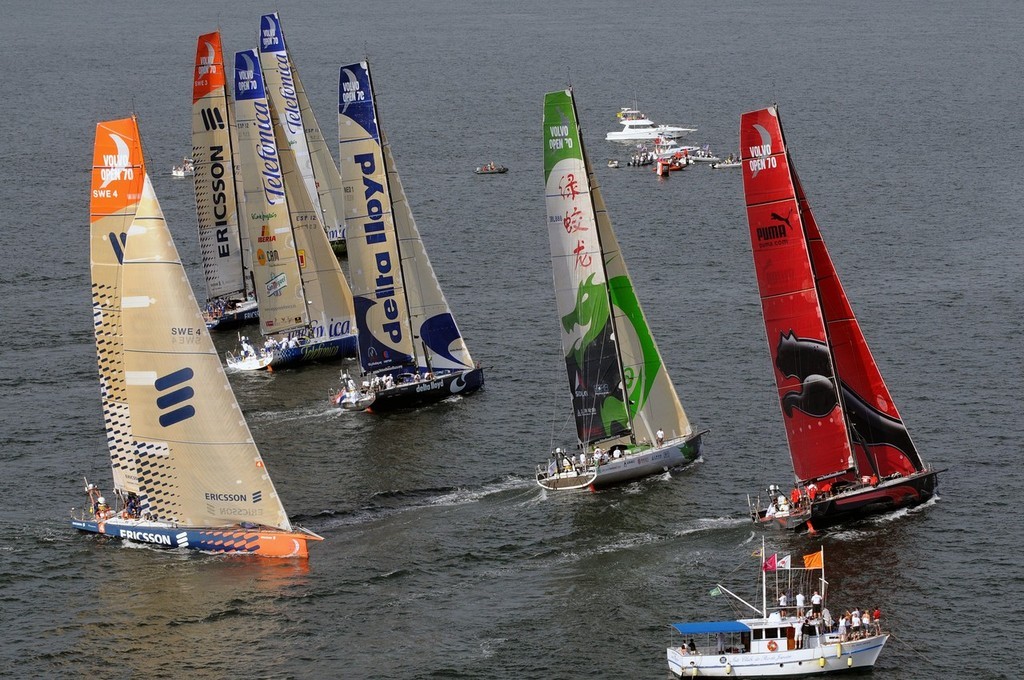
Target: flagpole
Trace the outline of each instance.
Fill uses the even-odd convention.
[[[761,552],[762,564],[762,602],[763,606],[762,613],[763,618],[767,619],[767,609],[766,586],[765,555],[765,543],[764,536],[762,533],[762,548]]]

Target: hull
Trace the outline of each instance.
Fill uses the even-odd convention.
[[[812,676],[873,667],[889,636],[885,634],[860,640],[786,651],[756,653],[684,654],[676,647],[667,648],[668,666],[676,677],[739,677],[752,678]]]
[[[934,496],[936,491],[938,470],[925,470],[913,475],[883,481],[876,486],[865,486],[814,500],[810,509],[773,517],[766,517],[763,511],[756,512],[755,521],[765,526],[774,526],[784,529],[796,531],[808,529],[808,522],[815,529],[822,529],[839,524],[922,504]]]
[[[221,331],[234,329],[249,324],[259,322],[259,314],[258,307],[255,301],[244,303],[237,309],[231,312],[227,312],[216,318],[206,320],[207,329]]]
[[[270,364],[270,368],[274,369],[290,367],[301,364],[317,361],[327,361],[356,356],[357,342],[354,334],[328,340],[313,342],[294,348],[288,348],[275,351],[273,359]]]
[[[433,379],[400,384],[393,387],[381,390],[371,395],[364,395],[355,400],[334,401],[347,410],[368,410],[379,412],[413,408],[434,403],[455,395],[468,395],[478,390],[485,384],[482,368],[475,368],[465,371],[438,376]]]
[[[546,470],[539,470],[536,479],[538,485],[549,490],[574,490],[585,489],[596,490],[626,483],[654,475],[661,474],[671,469],[691,463],[701,455],[704,432],[687,439],[670,440],[662,447],[628,455],[601,465],[561,472],[549,476]]]
[[[499,167],[491,169],[478,167],[473,171],[477,174],[503,174],[508,172],[508,167]]]
[[[100,534],[114,538],[166,548],[184,548],[213,553],[247,554],[271,557],[308,558],[308,541],[322,541],[322,537],[306,530],[288,531],[259,526],[246,527],[198,528],[174,526],[165,523],[134,519],[127,519],[116,516],[107,520],[71,520],[72,527],[83,532]]]

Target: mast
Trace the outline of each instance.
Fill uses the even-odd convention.
[[[615,311],[615,305],[606,273],[603,289],[610,313],[610,319],[613,330],[612,347],[614,348],[620,381],[618,387],[624,403],[630,441],[633,445],[637,444],[634,430],[632,409],[629,408],[629,399],[626,391],[623,377],[625,373],[621,352],[618,339],[619,331]],[[588,198],[596,220],[596,216],[598,212],[594,194],[600,192],[585,148],[585,144],[573,93],[570,85],[568,90],[571,103],[573,116],[577,126],[578,139],[589,186]],[[600,227],[596,231],[596,236],[603,265],[605,256],[605,251]],[[612,439],[621,435],[605,438]],[[585,447],[588,443],[594,442],[584,442]]]
[[[762,547],[761,552],[762,566],[761,570],[762,590],[762,617],[767,619],[766,571],[765,566],[765,539],[762,534]]]

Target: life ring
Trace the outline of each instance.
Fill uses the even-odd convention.
[[[770,640],[767,645],[767,647],[770,652],[774,652],[778,650],[778,645],[776,641],[774,640]]]

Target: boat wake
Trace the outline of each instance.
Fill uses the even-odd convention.
[[[725,528],[728,529],[741,526],[749,523],[749,519],[741,517],[719,517],[715,518],[699,518],[692,521],[690,526],[679,529],[673,530],[673,536],[680,537],[708,531],[712,531]],[[753,536],[746,541],[752,540]]]
[[[329,510],[306,517],[300,516],[293,518],[308,525],[315,523],[318,531],[333,527],[359,525],[407,512],[433,508],[458,506],[478,502],[496,495],[514,491],[520,493],[529,492],[532,497],[534,488],[530,480],[510,475],[497,481],[486,483],[478,487],[445,487],[414,490],[394,490],[375,493],[368,499],[368,503],[361,508],[349,511],[339,511]]]

